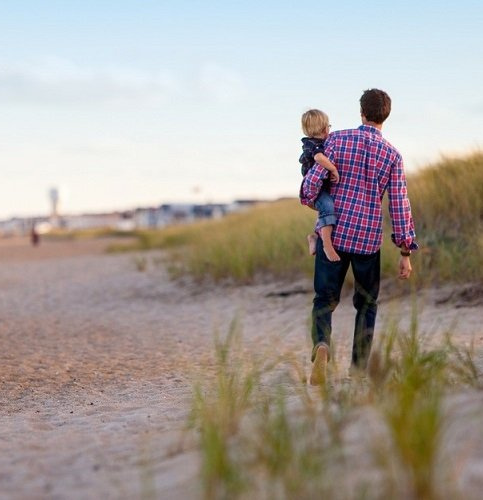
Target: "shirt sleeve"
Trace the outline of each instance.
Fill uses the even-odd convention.
[[[415,233],[410,204],[407,192],[407,187],[402,158],[398,156],[392,168],[388,187],[389,205],[389,211],[392,223],[393,232],[391,238],[394,244],[398,247],[405,243],[407,248],[413,250],[419,249],[415,239]]]
[[[328,171],[323,167],[317,163],[312,167],[309,171],[305,177],[302,185],[304,197],[307,202],[303,203],[314,209],[314,204],[321,190],[324,179],[328,177]]]
[[[323,149],[323,150],[319,151],[324,154],[333,164],[336,164],[335,159],[335,150],[334,152],[335,141],[332,135],[329,135],[325,142]]]

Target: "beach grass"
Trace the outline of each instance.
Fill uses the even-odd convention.
[[[422,169],[415,174],[408,177],[408,188],[418,236],[421,246],[419,258],[415,259],[416,264],[433,282],[483,280],[483,152],[477,152],[469,156],[452,158],[444,158],[439,162]]]
[[[220,338],[219,334],[215,334],[215,354],[214,359],[215,373],[212,385],[207,386],[200,382],[195,385],[191,417],[191,425],[199,430],[200,446],[202,457],[201,479],[204,486],[205,498],[234,498],[246,489],[247,478],[234,460],[230,446],[231,437],[239,433],[242,418],[251,405],[254,398],[253,394],[259,383],[263,364],[253,358],[250,362],[242,355],[238,323],[234,319],[225,338]]]
[[[259,276],[288,279],[311,275],[313,271],[313,257],[309,257],[306,237],[313,229],[316,212],[299,204],[298,199],[286,199],[268,203],[260,203],[245,211],[230,214],[221,219],[174,226],[159,230],[141,230],[130,233],[137,242],[111,246],[110,251],[133,251],[157,248],[168,250],[175,274],[188,273],[197,280],[232,281],[239,283],[251,283]],[[446,158],[408,176],[408,190],[420,249],[412,258],[414,280],[420,285],[452,282],[483,281],[483,152],[460,158]],[[385,236],[382,249],[382,277],[396,276],[399,253],[390,240],[391,227],[386,206],[385,215]]]
[[[240,283],[250,283],[258,273],[273,276],[299,276],[312,272],[313,260],[308,255],[306,236],[312,230],[315,212],[302,208],[295,199],[266,203],[260,203],[248,210],[230,214],[220,220],[211,220],[168,227],[161,230],[138,231],[131,233],[138,241],[133,244],[118,244],[109,247],[109,251],[135,251],[156,248],[167,250],[171,256],[173,267],[178,273],[188,273],[198,280],[202,280],[208,277],[216,281],[231,279]]]
[[[397,325],[391,326],[373,351],[367,377],[355,375],[348,379],[334,369],[321,387],[306,386],[305,377],[293,376],[305,371],[289,353],[271,361],[265,356],[263,368],[259,357],[242,352],[239,344],[234,347],[231,334],[216,346],[215,373],[195,384],[191,425],[197,432],[201,452],[204,499],[224,498],[291,499],[331,498],[336,499],[381,498],[435,500],[441,498],[473,498],[474,490],[466,490],[454,480],[461,465],[456,458],[446,454],[447,431],[452,417],[445,409],[447,400],[457,391],[481,391],[481,378],[468,351],[454,346],[448,336],[436,345],[427,345],[415,320],[408,331],[401,331]],[[281,383],[280,372],[284,370],[288,373]]]

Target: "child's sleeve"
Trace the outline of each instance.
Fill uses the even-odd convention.
[[[313,158],[319,153],[324,154],[326,157],[325,149],[323,145],[314,145],[313,149],[312,150],[312,158]]]
[[[304,204],[314,209],[314,204],[320,193],[324,179],[328,177],[329,172],[325,168],[320,165],[316,163],[309,171],[305,177],[303,183],[303,191],[305,200]]]
[[[315,160],[314,159],[314,152],[315,144],[308,140],[303,141],[303,151],[299,159],[301,166],[301,174],[305,177],[308,172],[313,165]]]
[[[316,154],[315,149],[316,149],[316,145],[312,142],[310,141],[306,141],[303,146],[303,154],[308,160],[313,161],[314,161],[314,155]]]

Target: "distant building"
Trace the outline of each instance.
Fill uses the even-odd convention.
[[[14,217],[0,222],[0,236],[24,236],[30,233],[34,225],[38,234],[44,234],[52,230],[52,226],[49,218],[41,217],[30,217],[26,218]]]
[[[49,217],[12,218],[5,221],[0,221],[0,235],[6,236],[23,235],[29,234],[34,223],[39,233],[49,232],[54,227],[70,230],[79,230],[105,228],[124,231],[147,228],[159,228],[174,224],[190,223],[200,219],[211,219],[220,218],[230,213],[244,209],[258,202],[257,200],[237,200],[229,204],[183,204],[179,203],[171,204],[164,204],[154,207],[137,208],[131,211],[94,214],[66,215],[59,215],[58,210],[59,194],[57,189],[53,188],[50,192],[52,204],[52,211]]]
[[[115,212],[111,213],[89,214],[72,215],[68,216],[68,215],[62,217],[62,227],[69,230],[97,229],[102,228],[109,228],[116,229],[122,218],[120,212]]]

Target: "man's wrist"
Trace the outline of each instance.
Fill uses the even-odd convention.
[[[411,253],[411,251],[407,249],[403,248],[400,251],[401,256],[406,257],[410,257]]]

